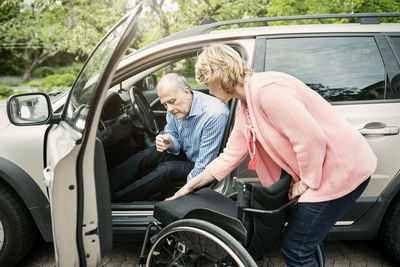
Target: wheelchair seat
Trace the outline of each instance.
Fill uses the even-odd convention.
[[[245,246],[247,236],[247,232],[243,225],[237,217],[237,210],[236,202],[209,188],[203,188],[195,192],[170,201],[164,201],[156,203],[153,216],[164,225],[167,225],[175,221],[182,219],[194,218],[208,221],[218,226],[226,231]]]
[[[203,188],[195,192],[170,201],[157,202],[154,208],[154,217],[163,224],[167,225],[173,222],[181,219],[192,218],[201,219],[213,223],[226,231],[245,246],[254,258],[258,258],[270,250],[277,240],[282,230],[287,218],[288,212],[287,208],[277,211],[281,207],[288,202],[288,192],[292,177],[283,171],[280,180],[275,183],[268,188],[260,184],[248,183],[238,183],[238,201],[236,202],[209,188]],[[262,211],[274,211],[271,213],[262,213]],[[256,211],[261,211],[261,213],[249,211],[252,209]]]
[[[247,266],[256,267],[257,263],[253,260],[259,260],[271,249],[279,237],[286,222],[289,211],[288,207],[297,202],[299,196],[292,198],[289,202],[288,193],[292,179],[290,175],[283,171],[280,180],[267,188],[259,184],[243,182],[238,178],[238,193],[236,202],[209,188],[203,188],[193,193],[174,200],[156,203],[154,210],[154,216],[162,225],[155,223],[150,223],[147,228],[139,262],[144,266],[172,266]],[[318,244],[315,254],[319,266],[324,266],[324,256]],[[156,227],[159,231],[150,238],[148,238],[151,227]],[[145,253],[147,241],[151,241],[152,246],[146,257]]]

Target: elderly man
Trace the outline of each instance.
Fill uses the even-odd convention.
[[[201,173],[204,169],[218,154],[229,113],[227,107],[216,98],[196,91],[192,91],[186,79],[182,75],[171,73],[161,78],[157,86],[157,92],[161,102],[167,110],[167,124],[164,129],[164,133],[156,136],[156,145],[135,154],[110,172],[111,189],[117,201],[126,202],[148,199],[152,195],[158,192],[164,192],[172,184],[176,182],[186,182]]]

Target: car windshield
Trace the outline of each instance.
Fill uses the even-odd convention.
[[[129,15],[121,20],[117,26],[113,28],[96,48],[82,69],[73,87],[69,102],[67,105],[65,117],[66,122],[76,130],[80,132],[85,128],[87,117],[89,113],[92,98],[95,90],[99,84],[101,79],[102,78],[106,67],[123,34],[130,23]]]

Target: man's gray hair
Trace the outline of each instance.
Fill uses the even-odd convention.
[[[176,75],[176,83],[178,87],[178,88],[183,89],[186,87],[188,87],[191,91],[191,88],[187,80],[183,75],[176,73],[177,77]]]
[[[173,82],[175,86],[179,89],[183,90],[187,87],[192,92],[191,88],[187,80],[183,75],[176,73],[168,73],[161,78],[157,86],[157,90],[158,90],[164,86],[164,83],[171,83]]]

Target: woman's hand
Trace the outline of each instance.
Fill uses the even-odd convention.
[[[183,196],[192,192],[189,188],[182,187],[181,189],[177,191],[174,195],[170,197],[165,199],[166,201],[170,200],[174,200],[175,199]]]
[[[293,184],[289,191],[292,197],[300,196],[301,195],[309,188],[307,184],[300,180],[300,181]]]
[[[207,170],[203,170],[199,175],[195,177],[187,183],[171,197],[170,197],[164,200],[172,200],[193,192],[195,188],[200,188],[210,183],[215,179]]]

